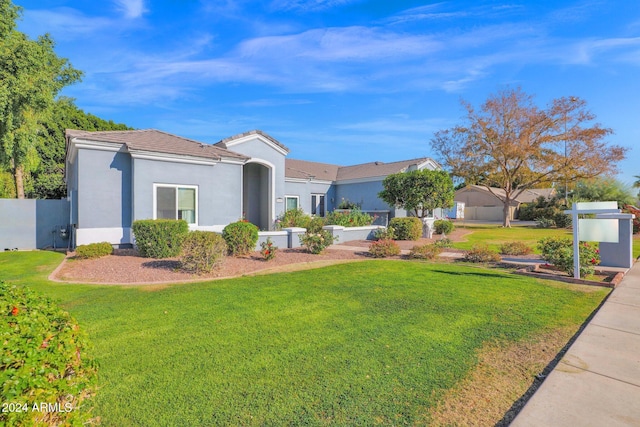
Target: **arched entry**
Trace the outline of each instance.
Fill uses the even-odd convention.
[[[270,230],[273,219],[271,215],[272,192],[273,190],[271,182],[272,169],[264,164],[253,162],[248,162],[243,167],[243,211],[245,219],[259,227],[262,230]]]

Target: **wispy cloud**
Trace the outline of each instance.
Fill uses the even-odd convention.
[[[118,10],[122,12],[126,18],[133,19],[138,18],[148,11],[145,7],[145,3],[144,0],[113,0]]]
[[[274,10],[313,12],[325,10],[343,6],[348,4],[360,2],[362,0],[274,0],[271,4],[271,8]]]
[[[24,14],[24,19],[20,24],[21,30],[31,35],[41,34],[45,32],[52,34],[56,40],[67,40],[100,32],[114,25],[113,20],[103,17],[91,17],[84,14],[75,9],[66,7],[59,7],[61,8],[49,9],[26,10]]]

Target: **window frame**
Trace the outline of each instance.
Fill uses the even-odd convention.
[[[296,201],[296,208],[294,209],[299,209],[300,207],[300,197],[295,195],[285,195],[284,198],[284,211],[292,210],[287,208],[288,204],[287,203],[288,199],[295,199]]]
[[[178,219],[179,189],[191,189],[195,190],[194,200],[195,204],[194,208],[195,212],[194,217],[194,222],[187,224],[197,226],[199,222],[199,209],[198,196],[199,190],[197,185],[169,184],[157,183],[153,183],[153,220],[157,219],[157,188],[172,188],[176,190],[175,207],[175,214],[176,218],[173,219]]]
[[[311,196],[311,214],[314,215],[321,217],[326,217],[326,194],[320,193],[312,193]],[[322,213],[322,215],[320,215],[316,212],[314,212],[319,205],[320,204],[318,202],[314,203],[314,199],[318,198],[321,198],[322,203],[322,207],[320,209]]]

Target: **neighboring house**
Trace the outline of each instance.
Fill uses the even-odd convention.
[[[362,210],[377,211],[394,216],[405,216],[405,212],[390,208],[376,196],[382,188],[382,181],[388,174],[415,169],[439,169],[440,165],[428,158],[388,163],[377,162],[345,167],[298,160],[286,159],[290,149],[265,133],[256,130],[229,137],[213,145],[202,143],[156,130],[112,131],[95,132],[66,130],[67,154],[65,176],[70,204],[70,223],[74,232],[72,246],[94,242],[107,241],[116,245],[129,245],[133,243],[131,227],[134,220],[167,218],[187,220],[191,229],[221,231],[226,225],[243,217],[264,230],[272,230],[277,217],[286,210],[300,207],[307,213],[322,216],[333,209],[344,199],[361,204]]]
[[[465,203],[465,207],[464,218],[470,220],[502,221],[504,204],[496,194],[504,199],[505,193],[503,189],[491,187],[493,194],[485,186],[477,185],[471,185],[456,191],[454,201]],[[516,219],[519,208],[522,203],[530,203],[536,201],[540,196],[548,199],[552,198],[556,193],[555,188],[546,188],[542,189],[527,189],[510,202],[510,220]]]

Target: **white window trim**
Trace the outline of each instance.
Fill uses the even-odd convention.
[[[299,209],[300,207],[300,198],[299,196],[291,195],[285,195],[284,198],[285,198],[284,209],[285,213],[287,210],[287,199],[295,199],[297,200],[296,204],[297,204],[296,208]]]
[[[311,211],[313,211],[313,207],[314,207],[313,201],[314,197],[323,197],[323,209],[322,209],[325,215],[324,215],[326,218],[327,210],[327,198],[326,194],[322,193],[312,193],[311,196]],[[316,212],[316,216],[318,215]]]
[[[193,224],[189,224],[189,226],[197,226],[199,223],[199,207],[198,186],[194,185],[165,184],[159,183],[153,183],[153,220],[157,219],[157,188],[161,187],[166,188],[175,188],[176,190],[180,188],[189,189],[195,189],[195,221]],[[178,209],[177,210],[178,197],[176,197],[176,214]]]

